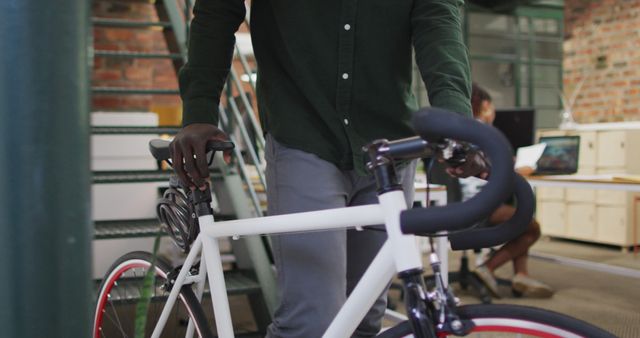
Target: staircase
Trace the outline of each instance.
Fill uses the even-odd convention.
[[[98,278],[115,258],[129,251],[142,249],[149,251],[154,238],[160,229],[153,211],[144,205],[153,203],[167,186],[171,170],[153,160],[148,152],[142,153],[149,139],[174,135],[179,131],[180,104],[176,73],[186,63],[188,24],[192,7],[191,0],[157,0],[153,2],[137,0],[94,0],[93,7],[94,46],[93,109],[92,118],[93,202],[108,201],[94,207],[94,277]],[[215,215],[216,220],[253,217],[262,215],[264,206],[260,194],[265,188],[263,151],[264,141],[251,100],[255,95],[254,71],[249,53],[238,45],[235,59],[220,109],[221,127],[237,145],[232,165],[227,165],[218,159],[211,174],[217,203]],[[251,237],[238,240],[221,240],[229,250],[223,254],[230,268],[225,273],[230,295],[240,295],[248,297],[260,335],[264,333],[275,304],[274,274],[269,260],[267,243],[260,237]],[[238,41],[246,41],[246,35],[240,35]],[[133,205],[132,210],[124,210]]]

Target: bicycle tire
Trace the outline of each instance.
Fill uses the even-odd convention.
[[[119,258],[109,269],[98,290],[93,329],[92,333],[94,338],[111,337],[135,337],[135,310],[143,279],[151,264],[153,257],[151,253],[139,251],[129,253]],[[195,328],[195,335],[202,338],[213,337],[204,312],[190,286],[183,286],[178,297],[163,331],[160,337],[173,337],[184,336],[189,318],[193,321]],[[156,276],[150,304],[148,310],[145,331],[145,337],[150,336],[168,296],[168,292],[162,289],[161,285],[165,283],[167,274],[172,270],[171,266],[164,260],[157,258],[155,268]]]
[[[606,338],[615,336],[601,329],[581,320],[559,313],[547,310],[525,306],[502,304],[478,304],[458,307],[457,311],[461,318],[472,320],[476,326],[466,337],[507,337],[511,335],[521,337],[556,337],[560,338],[577,337],[599,337]],[[411,326],[407,320],[379,334],[377,338],[406,338],[413,337]],[[438,338],[453,336],[453,334],[443,331],[437,331]]]

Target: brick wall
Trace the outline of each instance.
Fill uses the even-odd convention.
[[[102,87],[146,88],[163,89],[176,89],[178,84],[171,59],[143,59],[104,57],[96,57],[94,60],[92,85]],[[102,27],[95,26],[93,31],[94,45],[94,50],[150,52],[167,53],[168,51],[160,28],[147,28],[141,29]],[[96,95],[92,97],[92,111],[155,111],[161,115],[162,124],[177,124],[181,109],[179,97],[175,95]],[[158,21],[154,5],[147,2],[137,1],[93,0],[93,17],[146,21]]]
[[[113,87],[167,89],[178,89],[176,72],[170,59],[143,59],[104,57],[94,58],[92,85],[100,87]],[[181,102],[178,95],[102,95],[94,94],[92,98],[92,111],[151,111],[160,114],[160,125],[179,125],[181,117]],[[141,29],[102,27],[95,26],[93,31],[94,45],[94,50],[149,52],[165,53],[169,52],[160,28],[147,28]],[[93,0],[93,17],[143,21],[157,21],[158,19],[154,5],[148,1],[142,0]],[[239,75],[243,73],[241,62],[236,60],[233,64]],[[241,25],[239,32],[248,33],[247,25]],[[252,58],[248,60],[250,67],[255,67],[255,62]],[[250,91],[250,84],[245,84],[244,91]],[[235,88],[234,95],[238,95]],[[255,109],[255,98],[253,104]]]
[[[582,81],[582,86],[578,93],[573,109],[576,120],[582,123],[640,120],[640,0],[565,0],[565,30],[563,76],[565,97],[570,97]]]

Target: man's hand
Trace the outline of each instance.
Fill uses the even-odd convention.
[[[197,188],[206,189],[206,181],[209,177],[209,171],[205,147],[208,141],[227,141],[228,137],[225,133],[214,125],[210,124],[197,123],[188,125],[181,130],[175,137],[169,146],[174,170],[184,186],[194,190]],[[229,162],[231,150],[224,153],[225,162]]]
[[[460,178],[464,178],[472,176],[478,177],[482,179],[486,179],[489,175],[490,167],[488,162],[484,156],[482,152],[473,151],[466,154],[465,161],[459,165],[446,168],[446,172],[450,175],[454,177]]]

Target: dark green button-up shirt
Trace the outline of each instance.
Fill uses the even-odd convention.
[[[263,128],[282,144],[315,154],[344,170],[364,168],[362,146],[377,138],[396,139],[414,135],[409,123],[411,113],[418,108],[412,89],[412,46],[415,51],[415,57],[428,91],[431,105],[470,115],[470,80],[467,50],[463,42],[460,13],[461,0],[253,0],[251,11],[251,35],[258,67],[257,98]],[[195,5],[189,45],[189,60],[180,73],[180,89],[184,104],[183,125],[194,123],[217,123],[220,95],[229,71],[235,39],[234,34],[245,17],[244,0],[198,0]]]

